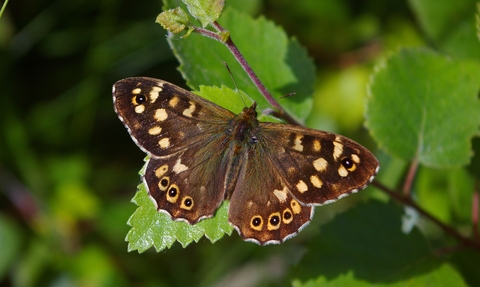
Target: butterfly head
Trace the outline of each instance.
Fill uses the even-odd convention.
[[[254,103],[249,107],[245,107],[242,112],[241,115],[242,115],[246,118],[255,118],[256,120],[257,114],[257,110],[256,112],[257,104],[256,102],[252,102]]]

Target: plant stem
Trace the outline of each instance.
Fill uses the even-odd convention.
[[[194,31],[204,36],[208,37],[224,44],[225,44],[237,61],[247,74],[260,92],[268,102],[276,111],[274,114],[276,116],[283,119],[289,123],[297,125],[301,124],[288,114],[283,108],[268,91],[264,84],[260,80],[246,60],[239,50],[230,37],[225,41],[216,33],[209,30],[197,27],[193,27]],[[213,22],[212,24],[218,32],[227,32],[218,22]]]
[[[478,181],[474,193],[472,197],[472,226],[474,238],[476,241],[480,241],[480,237],[478,224],[479,206],[479,198],[478,185]]]
[[[4,4],[3,4],[1,9],[0,12],[0,18],[2,17],[4,10],[5,10],[9,0],[5,0]]]
[[[442,229],[446,233],[450,235],[455,238],[465,246],[475,249],[480,251],[480,242],[471,239],[463,236],[459,233],[453,228],[445,224],[422,208],[412,200],[410,196],[404,195],[400,193],[395,192],[389,189],[389,188],[374,180],[371,184],[388,194],[392,198],[402,203],[410,206],[419,212],[423,216],[427,218]]]
[[[403,188],[403,192],[405,196],[410,196],[410,194],[412,186],[418,167],[418,159],[416,158],[414,158],[409,168],[407,176],[405,180]]]

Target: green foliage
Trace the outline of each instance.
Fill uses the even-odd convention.
[[[277,99],[289,93],[295,92],[296,96],[284,98],[280,101],[290,113],[298,120],[303,121],[310,112],[314,78],[314,66],[304,50],[295,39],[288,39],[285,33],[271,22],[262,17],[256,19],[228,8],[219,20],[221,25],[228,28],[234,42],[267,88],[272,94]],[[228,64],[239,90],[244,92],[257,102],[261,108],[268,104],[253,84],[248,76],[234,59],[229,50],[221,43],[194,33],[183,41],[175,38],[170,38],[169,43],[181,64],[179,69],[190,87],[195,90],[201,85],[219,86],[223,85],[234,86],[228,71],[223,64]],[[272,70],[264,67],[275,67],[275,74],[271,73]],[[252,45],[252,43],[262,43],[262,45]]]
[[[445,264],[435,269],[421,275],[394,283],[385,283],[375,284],[375,286],[403,287],[406,286],[412,287],[437,286],[468,286],[454,268],[448,264]],[[372,283],[366,280],[358,280],[352,272],[348,272],[347,274],[343,274],[332,280],[322,277],[303,283],[294,280],[293,287],[314,287],[327,286],[331,287],[342,286],[357,286],[361,287],[366,286],[372,286]]]
[[[440,50],[445,52],[450,55],[461,58],[480,59],[480,43],[475,36],[475,7],[478,1],[474,0],[453,1],[447,0],[409,0],[413,11],[416,15],[423,29],[427,34],[428,37],[435,41]]]
[[[438,167],[459,166],[466,165],[469,161],[472,154],[470,140],[478,131],[480,124],[480,103],[478,99],[478,90],[479,82],[474,75],[480,74],[480,65],[476,66],[475,72],[469,72],[461,62],[456,62],[428,50],[422,49],[399,50],[384,62],[378,65],[369,85],[370,98],[367,105],[367,125],[370,129],[373,136],[380,146],[392,155],[407,160],[417,160],[424,165]]]
[[[400,219],[402,215],[402,210],[393,204],[386,204],[375,202],[359,205],[354,209],[345,212],[323,226],[321,234],[313,239],[308,247],[308,252],[291,273],[294,278],[294,286],[302,287],[307,286],[372,286],[426,286],[467,286],[458,271],[449,264],[432,254],[430,248],[419,230],[415,229],[408,234],[402,233]],[[378,232],[365,232],[364,226],[368,226],[370,231],[375,230]],[[343,263],[348,260],[348,264]]]
[[[9,248],[4,248],[0,254],[0,279],[8,272],[10,265],[14,262],[14,258],[18,255],[20,247],[20,240],[21,236],[20,232],[17,227],[4,216],[0,213],[0,238],[3,245]]]
[[[11,0],[0,19],[0,78],[2,90],[0,120],[0,286],[224,286],[242,283],[246,286],[480,286],[478,237],[475,241],[471,206],[480,173],[480,145],[477,136],[479,127],[480,5],[474,0],[355,1],[351,0],[236,0],[222,1],[191,1],[189,8],[181,0],[168,0],[164,6],[183,8],[165,28],[181,34],[168,36],[153,20],[161,12],[160,1],[125,2],[53,1],[22,6]],[[192,26],[214,30],[209,23],[215,20],[227,30],[220,34],[224,42],[231,38],[272,95],[298,121],[349,136],[368,147],[382,162],[378,182],[396,191],[409,185],[412,200],[452,230],[446,231],[413,208],[391,202],[393,198],[373,187],[332,204],[317,208],[315,218],[298,236],[280,245],[262,247],[241,241],[226,221],[227,207],[225,203],[215,217],[193,226],[180,222],[172,222],[168,216],[158,212],[141,183],[133,204],[129,203],[138,181],[139,160],[144,154],[133,144],[113,111],[110,94],[112,83],[121,78],[139,75],[161,78],[180,85],[187,84],[201,95],[235,112],[257,100],[262,110],[270,107],[222,42],[195,33]],[[419,164],[413,178],[406,180],[411,160]],[[239,91],[235,87],[223,62],[229,65]],[[368,85],[367,113],[362,117]],[[475,244],[466,246],[457,234]],[[366,116],[368,131],[361,129]],[[180,75],[174,71],[180,61]]]

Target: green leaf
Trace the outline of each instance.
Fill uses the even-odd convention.
[[[253,101],[249,96],[241,91],[235,91],[227,87],[223,86],[220,88],[216,87],[206,86],[200,85],[200,90],[194,93],[225,108],[235,113],[240,113],[243,107],[252,105]]]
[[[412,278],[394,283],[378,284],[374,285],[378,287],[385,286],[394,287],[407,286],[411,287],[438,286],[468,286],[455,268],[448,264],[443,264],[443,265],[425,274]],[[329,280],[323,276],[310,280],[304,284],[297,280],[293,282],[293,287],[331,287],[342,286],[340,287],[348,286],[363,287],[372,286],[373,283],[362,280],[356,279],[354,274],[350,270],[347,274],[343,274],[333,279]]]
[[[163,12],[158,15],[155,22],[160,24],[164,29],[173,33],[178,33],[182,31],[186,28],[189,23],[189,19],[187,14],[184,10],[179,7],[172,9]]]
[[[459,1],[443,0],[409,0],[410,5],[422,27],[429,37],[435,41],[440,49],[450,55],[463,58],[480,59],[480,43],[475,35],[475,17],[474,13],[477,0],[463,0]]]
[[[200,91],[194,93],[205,98],[235,113],[240,113],[244,107],[249,107],[252,105],[253,101],[248,95],[241,91],[235,91],[227,87],[223,86],[220,88],[216,87],[204,86],[200,85]],[[279,120],[271,116],[267,115],[259,115],[259,120],[266,121],[274,122],[278,122]]]
[[[199,20],[204,28],[209,24],[217,20],[220,16],[222,12],[225,5],[225,0],[183,0],[192,16]]]
[[[142,183],[138,186],[138,190],[132,200],[138,207],[127,222],[132,227],[128,233],[126,239],[129,242],[128,247],[128,251],[137,250],[140,254],[153,246],[158,252],[171,247],[177,240],[184,248],[194,241],[198,242],[204,235],[213,243],[222,238],[224,234],[230,235],[233,229],[228,222],[228,203],[224,202],[219,208],[214,217],[205,219],[194,225],[188,223],[183,221],[173,221],[169,215],[165,213],[157,211],[154,203],[148,194],[146,185]],[[143,174],[145,166],[140,173]]]
[[[308,115],[311,108],[314,79],[314,68],[312,60],[307,56],[305,49],[301,47],[295,39],[288,39],[284,31],[262,17],[255,20],[247,15],[241,14],[232,9],[226,9],[219,21],[225,29],[229,29],[232,39],[265,86],[274,97],[278,99],[291,92],[296,92],[293,96],[282,98],[279,102],[292,115],[302,123]],[[197,90],[200,85],[217,86],[225,85],[233,87],[233,82],[223,63],[227,63],[239,88],[247,94],[258,103],[260,108],[267,108],[268,104],[227,48],[221,43],[192,32],[190,37],[186,39],[169,39],[169,43],[181,64],[179,69],[191,88]],[[244,105],[236,107],[240,110]]]
[[[402,233],[401,228],[402,209],[392,202],[385,204],[375,201],[371,201],[365,204],[361,204],[337,216],[321,228],[318,236],[312,239],[306,254],[292,272],[295,276],[297,282],[306,282],[324,277],[329,281],[335,278],[348,282],[352,282],[391,283],[421,278],[439,269],[443,262],[431,254],[429,245],[416,227],[408,234]],[[355,281],[349,276],[343,279],[339,279],[342,275],[354,273]]]
[[[369,98],[366,111],[367,124],[374,138],[380,146],[392,155],[407,160],[417,158],[419,162],[428,166],[436,167],[459,166],[467,164],[472,154],[471,147],[471,138],[477,133],[480,122],[480,106],[478,98],[479,84],[474,75],[480,74],[480,65],[468,65],[457,62],[425,49],[402,49],[377,66],[368,87]]]
[[[464,168],[454,169],[433,169],[424,167],[420,167],[417,173],[414,185],[415,195],[417,202],[426,210],[431,214],[445,223],[450,224],[461,223],[466,224],[470,224],[471,218],[471,210],[465,206],[471,206],[472,196],[476,186],[474,180]]]

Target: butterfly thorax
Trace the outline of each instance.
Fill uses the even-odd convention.
[[[240,114],[233,118],[231,122],[232,128],[231,130],[232,132],[231,136],[236,145],[242,145],[248,143],[252,144],[256,142],[256,138],[254,134],[255,131],[258,126],[257,114],[256,109],[256,102],[254,102],[252,106],[248,108],[244,108]]]

